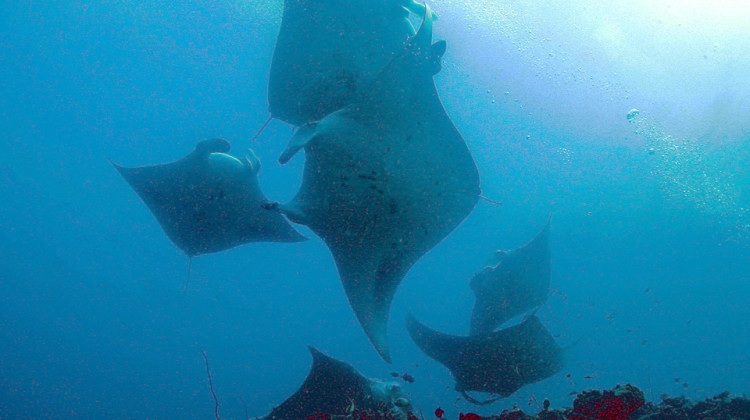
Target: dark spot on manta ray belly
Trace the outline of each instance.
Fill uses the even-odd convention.
[[[392,215],[397,213],[398,211],[398,206],[395,200],[392,199],[390,202],[389,209],[389,213]]]
[[[397,265],[393,261],[385,260],[378,266],[376,273],[376,278],[382,279],[392,273],[396,269]]]
[[[225,198],[226,194],[224,190],[220,188],[217,189],[212,191],[211,192],[208,198],[208,201],[221,200]]]

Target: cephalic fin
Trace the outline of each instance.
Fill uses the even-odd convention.
[[[427,7],[426,3],[420,3],[415,0],[399,0],[400,5],[405,9],[410,12],[418,16],[424,15],[426,7]],[[437,20],[437,16],[431,13],[431,20]]]
[[[252,149],[248,148],[244,158],[245,164],[248,169],[252,175],[257,175],[261,167],[261,163],[259,159]]]
[[[279,158],[279,164],[285,164],[314,137],[316,131],[317,123],[307,123],[299,128],[288,142],[287,146]]]
[[[218,138],[213,138],[200,141],[195,147],[193,151],[187,156],[190,158],[205,158],[214,153],[228,153],[232,147],[227,140]]]

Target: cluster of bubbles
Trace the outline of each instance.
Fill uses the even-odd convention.
[[[739,204],[740,195],[732,172],[721,170],[707,161],[706,154],[701,144],[695,139],[678,138],[666,133],[662,127],[652,122],[637,109],[632,109],[626,116],[635,133],[646,139],[646,148],[649,155],[653,157],[653,173],[661,183],[661,188],[667,198],[677,203],[684,203],[709,216],[721,218],[722,222],[728,222],[744,237],[750,235],[750,212]]]

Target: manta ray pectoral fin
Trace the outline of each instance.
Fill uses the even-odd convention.
[[[451,336],[441,333],[426,326],[417,320],[410,311],[406,318],[406,329],[413,341],[421,351],[431,358],[445,365],[449,368],[461,348],[466,340],[466,338]],[[457,381],[457,387],[462,387],[461,383]]]
[[[137,173],[139,172],[140,168],[131,168],[119,165],[115,162],[109,158],[107,159],[113,166],[128,184],[133,188],[133,185],[138,183],[137,177],[138,179]]]
[[[107,161],[119,172],[122,174],[122,171],[123,167],[112,160],[111,158],[107,157],[106,156]]]
[[[393,363],[390,354],[387,329],[389,316],[390,303],[391,297],[386,297],[387,302],[381,303],[382,297],[364,293],[360,296],[355,296],[349,293],[347,293],[357,318],[370,341],[384,361],[388,363]]]
[[[287,146],[279,158],[279,164],[285,164],[315,136],[317,125],[317,123],[312,123],[308,123],[300,127],[295,133],[289,141]]]

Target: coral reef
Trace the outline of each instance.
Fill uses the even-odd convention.
[[[744,397],[732,397],[728,391],[699,402],[694,402],[684,397],[671,398],[667,396],[662,397],[662,401],[657,404],[646,402],[642,391],[635,386],[627,384],[617,386],[611,390],[591,390],[580,393],[575,400],[572,408],[550,409],[549,400],[544,400],[542,410],[535,415],[526,414],[521,409],[503,410],[499,415],[482,416],[472,413],[460,413],[458,420],[725,420],[735,420],[750,419],[750,399]],[[341,415],[309,417],[305,420],[398,420],[426,420],[433,416],[418,416],[407,409],[405,414],[383,404],[380,408],[359,410],[352,406],[345,415]],[[441,408],[434,410],[434,418],[441,420],[449,420]]]
[[[614,389],[601,391],[595,390],[585,391],[578,395],[571,408],[549,410],[549,400],[544,401],[544,409],[535,415],[527,414],[520,410],[505,410],[497,415],[480,417],[474,414],[461,414],[459,420],[473,419],[492,420],[633,420],[693,420],[722,419],[731,420],[750,419],[750,399],[744,397],[732,397],[729,392],[724,392],[714,397],[698,402],[694,402],[684,397],[670,398],[666,396],[657,404],[646,402],[642,391],[633,385],[617,385]]]

